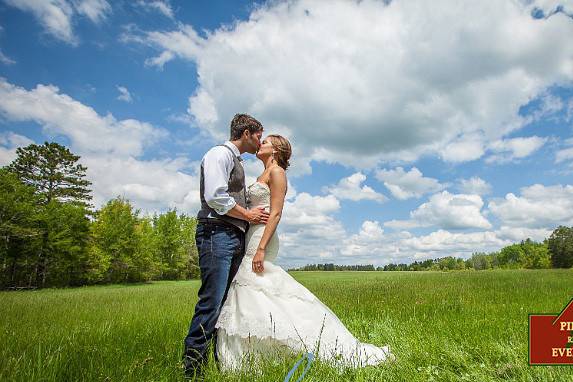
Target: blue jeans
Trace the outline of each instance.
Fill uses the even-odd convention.
[[[196,243],[199,255],[199,263],[201,275],[201,286],[198,293],[199,299],[195,307],[195,312],[191,322],[188,334],[185,340],[184,364],[186,368],[196,367],[206,360],[210,341],[214,339],[215,327],[222,306],[225,300],[231,282],[237,272],[244,253],[244,234],[238,229],[222,225],[206,224],[201,222],[197,224],[196,235]],[[217,341],[212,341],[214,346]]]

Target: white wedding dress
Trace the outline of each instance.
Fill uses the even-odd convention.
[[[394,359],[387,346],[379,347],[359,342],[329,308],[279,266],[273,263],[277,258],[279,247],[279,240],[276,231],[268,244],[265,253],[264,272],[257,274],[252,271],[252,260],[264,231],[265,225],[251,225],[246,236],[246,252],[239,269],[231,285],[217,323],[217,353],[220,363],[224,369],[237,369],[241,367],[244,357],[249,354],[269,355],[276,350],[287,350],[297,353],[310,352],[319,359],[353,367],[378,364],[386,360]],[[270,202],[270,190],[266,184],[256,182],[247,189],[251,203],[251,208],[263,206],[268,209]]]

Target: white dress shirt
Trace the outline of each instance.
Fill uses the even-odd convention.
[[[228,183],[234,164],[233,154],[241,159],[239,150],[232,142],[228,141],[223,144],[230,148],[233,153],[225,147],[215,146],[208,151],[203,158],[201,163],[203,167],[204,175],[204,196],[206,203],[220,215],[224,215],[236,205],[236,201],[228,193]]]

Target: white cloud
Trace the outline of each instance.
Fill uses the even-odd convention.
[[[571,148],[568,148],[557,151],[555,159],[555,163],[561,163],[561,162],[573,159],[573,147],[569,147]]]
[[[374,221],[365,221],[358,234],[352,235],[343,241],[340,252],[339,263],[355,264],[360,263],[371,263],[378,266],[390,263],[409,263],[421,259],[449,256],[468,258],[472,253],[480,251],[487,252],[498,250],[511,242],[501,238],[494,232],[489,231],[466,233],[455,233],[440,229],[425,235],[415,236],[407,232],[401,232],[393,234],[388,234],[383,231],[378,222]]]
[[[406,172],[402,167],[397,167],[396,169],[390,170],[383,169],[376,171],[376,178],[384,183],[384,184],[396,199],[405,200],[411,198],[419,198],[425,194],[435,192],[442,190],[445,187],[436,179],[428,177],[424,177],[422,173],[415,167]]]
[[[342,179],[335,185],[324,187],[324,191],[333,195],[340,200],[350,200],[354,201],[371,200],[381,203],[385,202],[387,199],[384,195],[377,192],[367,185],[363,185],[361,184],[367,180],[366,176],[360,172],[357,172],[350,176]]]
[[[387,234],[386,236],[378,221],[363,221],[360,231],[356,234],[348,236],[342,242],[340,252],[342,256],[351,257],[353,262],[354,264],[359,263],[379,263],[382,261],[389,264],[395,258],[400,257],[400,251],[397,241],[398,237],[395,236],[391,239]]]
[[[405,239],[400,242],[401,250],[416,259],[435,258],[449,256],[468,258],[473,252],[488,252],[497,250],[506,245],[511,243],[501,239],[493,232],[489,231],[469,233],[454,233],[444,230],[438,230],[427,235]]]
[[[443,160],[450,162],[464,162],[479,159],[484,153],[484,148],[483,137],[478,134],[472,135],[465,135],[449,143],[443,148],[440,151],[440,155]]]
[[[170,19],[174,19],[174,14],[173,9],[169,1],[153,0],[140,0],[135,4],[142,8],[149,10],[153,10],[157,11]]]
[[[548,92],[546,92],[539,97],[539,105],[533,112],[528,115],[529,122],[534,122],[539,120],[543,118],[555,118],[558,112],[562,111],[564,107],[564,104],[561,98],[552,94]]]
[[[294,200],[285,202],[283,217],[278,228],[281,249],[279,257],[279,262],[284,265],[299,266],[329,258],[339,253],[340,247],[340,240],[346,236],[346,232],[342,224],[331,215],[340,210],[340,202],[333,196],[313,196],[307,193],[298,193]]]
[[[196,58],[200,54],[203,44],[203,40],[191,26],[187,25],[181,25],[179,30],[168,32],[160,32],[156,31],[140,33],[132,26],[127,28],[126,32],[122,34],[120,40],[126,43],[134,42],[156,47],[160,47],[164,50],[157,56],[146,60],[146,65],[155,66],[162,69],[165,64],[177,57],[189,60]]]
[[[552,233],[552,229],[540,228],[535,229],[529,228],[511,227],[505,226],[501,226],[496,232],[497,236],[501,239],[510,241],[513,243],[520,242],[529,238],[535,241],[540,242],[549,237]]]
[[[72,26],[74,14],[78,14],[86,16],[92,21],[97,23],[104,19],[111,10],[110,5],[104,0],[75,0],[71,3],[65,0],[4,0],[7,4],[24,11],[32,13],[36,19],[40,22],[46,31],[58,39],[73,45],[78,43],[78,38],[74,35]]]
[[[133,102],[133,99],[131,94],[127,88],[123,86],[116,86],[116,87],[120,94],[119,95],[117,98],[119,100],[124,101],[129,103]]]
[[[41,125],[47,133],[64,136],[70,140],[71,151],[81,156],[80,161],[87,166],[87,177],[92,183],[94,205],[98,208],[110,199],[119,195],[130,199],[137,208],[141,208],[145,212],[161,211],[169,207],[176,207],[179,211],[194,214],[199,206],[197,169],[198,164],[183,158],[176,158],[141,160],[136,158],[143,154],[144,148],[165,135],[163,131],[155,128],[150,124],[135,120],[117,120],[112,115],[100,116],[90,107],[83,104],[60,92],[56,87],[40,85],[30,91],[13,85],[2,79],[0,83],[0,115],[11,121],[33,121]],[[12,133],[2,133],[0,137],[0,160],[5,164],[15,158],[15,149],[33,142],[25,137]]]
[[[445,229],[462,229],[475,228],[488,229],[492,227],[489,221],[482,215],[481,210],[484,204],[482,199],[479,195],[457,194],[452,194],[447,191],[444,191],[431,196],[428,202],[422,204],[415,210],[410,213],[410,220],[403,221],[397,220],[388,221],[383,225],[394,228],[428,227],[432,226]]]
[[[512,193],[508,193],[503,199],[496,199],[489,202],[488,209],[500,219],[502,226],[522,228],[535,228],[552,229],[559,225],[573,225],[573,185],[563,185],[545,186],[540,184],[536,184],[528,187],[521,188],[521,196],[517,196]]]
[[[329,214],[340,210],[340,203],[333,195],[323,196],[313,196],[304,192],[298,194],[293,202],[285,201],[284,216],[282,220],[282,225],[289,227],[309,227],[319,225],[326,226],[330,223],[334,223],[334,219]]]
[[[535,136],[529,137],[521,137],[510,139],[499,140],[491,143],[488,148],[496,154],[489,156],[486,160],[487,163],[500,162],[502,163],[526,157],[539,149],[547,142],[547,138]]]
[[[105,19],[112,10],[110,4],[105,0],[73,0],[72,4],[73,4],[78,14],[88,17],[91,21],[95,23],[99,23]]]
[[[92,152],[105,153],[118,156],[137,156],[143,153],[144,147],[166,136],[166,132],[147,123],[132,119],[118,120],[112,115],[100,116],[94,109],[79,102],[65,94],[60,93],[59,89],[52,85],[37,85],[33,90],[28,90],[9,83],[4,79],[0,79],[0,114],[12,121],[34,121],[42,126],[45,133],[55,135],[63,134],[70,139],[72,149],[77,152],[86,153]]]
[[[460,179],[457,186],[458,190],[465,194],[470,194],[485,195],[491,193],[492,187],[489,183],[479,177],[475,176],[468,179]]]
[[[16,149],[19,147],[28,145],[34,143],[31,139],[13,132],[5,131],[7,132],[0,132],[0,166],[6,166],[16,158]]]
[[[573,138],[571,138],[564,141],[565,148],[558,150],[555,155],[555,163],[559,163],[573,159]],[[573,105],[573,99],[570,104]],[[573,111],[573,107],[572,105],[572,109]]]
[[[568,102],[566,113],[566,121],[571,121],[571,120],[573,117],[573,99]]]
[[[66,0],[48,0],[44,1],[28,0],[4,0],[7,4],[15,7],[23,11],[31,12],[43,26],[46,31],[55,37],[71,44],[77,43],[77,40],[72,31],[71,19],[73,15],[73,8]]]
[[[218,138],[226,135],[229,121],[238,109],[253,114],[271,131],[279,126],[288,128],[299,160],[310,161],[314,159],[369,168],[380,160],[412,161],[423,155],[438,155],[447,161],[458,162],[480,158],[492,142],[499,141],[532,120],[519,115],[520,107],[546,94],[546,89],[556,84],[564,84],[573,79],[573,46],[567,36],[573,35],[573,21],[564,15],[557,14],[545,20],[534,19],[530,14],[536,3],[481,1],[461,6],[455,1],[394,1],[389,3],[367,0],[358,2],[340,1],[321,2],[301,0],[294,2],[270,2],[254,10],[248,19],[208,32],[205,37],[200,37],[190,25],[183,25],[172,31],[128,32],[123,40],[146,44],[157,49],[157,55],[146,62],[161,67],[176,58],[194,61],[197,66],[199,87],[191,99],[190,113],[195,117],[200,128]],[[516,140],[509,149],[512,156],[522,154]]]
[[[16,63],[16,61],[7,56],[0,50],[0,62],[6,65],[12,65]]]
[[[162,211],[168,208],[176,208],[181,212],[195,214],[200,207],[199,186],[199,180],[197,176],[187,174],[186,170],[193,165],[183,158],[159,160],[138,160],[132,157],[124,158],[89,154],[81,158],[81,162],[88,168],[87,173],[88,178],[93,182],[94,205],[98,207],[109,200],[118,196],[122,196],[134,202],[135,207],[149,213],[156,211]]]
[[[529,221],[521,219],[503,219],[500,215],[501,225],[496,230],[482,215],[483,200],[477,195],[453,195],[444,191],[432,196],[430,200],[411,213],[412,219],[404,222],[407,227],[397,228],[411,228],[415,226],[437,226],[438,229],[427,234],[415,235],[407,231],[386,232],[382,227],[392,227],[392,221],[382,223],[370,220],[364,221],[357,233],[352,234],[345,230],[334,216],[339,208],[336,198],[330,195],[331,200],[306,194],[296,201],[296,208],[291,210],[291,218],[300,214],[309,209],[313,218],[295,219],[296,224],[281,224],[278,230],[287,230],[281,234],[281,263],[296,266],[321,262],[331,262],[339,264],[372,264],[379,266],[391,263],[410,263],[416,260],[436,258],[447,256],[467,258],[473,253],[498,251],[502,247],[530,238],[537,241],[541,241],[550,235],[557,221],[548,221],[523,204],[515,207],[515,211],[523,211],[521,217],[532,215],[531,219],[538,222],[532,226],[528,226]],[[554,197],[561,211],[569,217],[565,219],[560,219],[560,223],[571,225],[572,216],[573,186],[557,186],[547,187],[536,185],[522,190],[523,198],[527,198],[530,203],[547,204],[547,198]],[[451,230],[461,228],[483,229],[476,232],[452,232]],[[546,215],[555,214],[555,210],[550,210]],[[499,215],[499,211],[491,211]]]

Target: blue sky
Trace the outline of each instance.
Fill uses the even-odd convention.
[[[197,1],[1,0],[0,9],[0,166],[10,163],[17,147],[49,140],[65,144],[82,157],[94,190],[96,207],[120,194],[146,213],[174,208],[194,215],[199,204],[197,168],[204,151],[225,139],[233,113],[248,112],[263,122],[266,132],[286,135],[295,146],[289,174],[290,189],[280,230],[282,266],[296,266],[317,262],[386,264],[452,255],[466,257],[477,251],[492,251],[528,237],[542,241],[558,224],[573,225],[573,56],[571,2],[539,1],[481,1],[461,7],[457,1],[379,1],[375,0],[318,2],[308,1]],[[262,166],[246,155],[248,181],[254,181]]]

